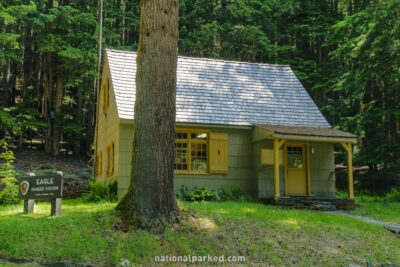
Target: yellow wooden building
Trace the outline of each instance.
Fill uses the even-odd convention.
[[[262,198],[280,198],[284,196],[310,196],[332,198],[336,197],[334,166],[334,144],[341,144],[347,151],[349,168],[348,177],[350,198],[354,198],[352,171],[352,144],[356,142],[355,135],[332,129],[289,66],[227,61],[199,58],[179,57],[177,73],[177,95],[175,171],[174,182],[176,191],[183,185],[190,187],[205,186],[214,189],[239,185],[242,190]],[[116,50],[106,50],[99,102],[96,155],[97,159],[96,178],[100,181],[108,181],[117,180],[120,198],[127,190],[130,183],[134,121],[136,53]]]

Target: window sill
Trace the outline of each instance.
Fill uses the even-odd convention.
[[[178,174],[193,175],[210,175],[210,173],[208,172],[192,172],[178,171],[174,171],[174,174]]]

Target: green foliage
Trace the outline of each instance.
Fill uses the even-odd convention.
[[[0,185],[5,185],[6,187],[11,186],[17,182],[16,177],[16,172],[14,169],[13,165],[12,165],[15,159],[14,155],[12,151],[8,149],[7,144],[4,139],[0,139]]]
[[[5,129],[11,130],[15,130],[17,127],[15,120],[10,113],[6,111],[3,107],[0,106],[0,128]]]
[[[400,202],[400,189],[392,188],[390,192],[388,192],[385,196],[386,201],[389,202]]]
[[[13,167],[12,163],[14,162],[14,155],[12,151],[8,149],[7,144],[3,139],[0,139],[0,204],[6,205],[19,203],[18,194],[18,186],[14,185],[17,183],[16,176],[16,172]]]
[[[22,201],[18,198],[19,190],[19,189],[17,185],[9,185],[11,186],[7,186],[3,191],[0,191],[0,205],[12,205],[20,203]]]
[[[180,190],[181,191],[176,192],[176,195],[179,200],[186,201],[236,201],[240,200],[243,201],[250,198],[240,191],[240,187],[236,185],[232,188],[225,187],[220,190],[212,190],[206,187],[196,187],[192,190],[188,189],[188,187],[183,185]]]
[[[364,202],[383,202],[387,203],[396,202],[400,202],[400,189],[396,188],[391,188],[391,190],[385,194],[381,195],[377,195],[372,193],[368,191],[364,191],[360,193],[359,193],[357,197],[359,201]]]
[[[399,133],[397,125],[400,112],[400,95],[398,89],[400,74],[399,66],[400,62],[400,28],[399,24],[400,16],[400,1],[391,1],[374,1],[363,10],[345,18],[333,27],[333,34],[330,39],[330,44],[335,44],[339,47],[332,53],[333,58],[340,60],[343,64],[336,83],[331,87],[341,97],[331,112],[337,114],[339,118],[338,126],[361,135],[362,139],[361,151],[356,159],[370,166],[373,172],[378,169],[400,166],[400,144]]]
[[[116,181],[109,183],[100,182],[96,181],[95,182],[89,181],[90,188],[88,193],[84,195],[85,196],[83,198],[87,201],[91,202],[108,201],[116,201],[118,200],[118,196],[117,192],[118,188],[118,184]]]
[[[179,199],[183,201],[203,201],[201,200],[208,201],[220,201],[220,198],[217,191],[213,191],[205,187],[199,188],[201,187],[196,187],[192,190],[188,190],[187,186],[182,186],[181,190],[176,193],[176,194],[178,198]]]
[[[221,201],[230,201],[234,200],[236,201],[241,200],[246,196],[241,191],[239,185],[235,185],[233,188],[224,187],[220,190],[219,191],[219,195],[221,199]]]
[[[226,255],[240,255],[246,258],[246,262],[226,263],[221,265],[263,266],[267,263],[274,266],[347,266],[351,264],[366,265],[367,261],[380,267],[382,263],[391,264],[400,262],[399,248],[400,239],[382,227],[351,218],[318,212],[285,209],[260,203],[240,202],[182,202],[183,210],[190,210],[185,217],[181,218],[180,223],[167,228],[163,234],[155,234],[147,231],[133,229],[128,232],[120,230],[121,222],[116,216],[115,203],[89,203],[76,200],[63,200],[62,216],[50,218],[50,202],[35,203],[35,214],[31,216],[21,216],[22,206],[0,206],[0,253],[3,259],[41,259],[40,264],[65,265],[120,266],[123,258],[130,262],[129,266],[155,266],[155,256],[166,255]],[[387,206],[381,205],[378,213],[396,214],[399,219],[400,206]],[[192,265],[218,266],[219,264],[202,261]],[[183,265],[188,263],[172,263],[167,265]]]
[[[400,77],[400,25],[400,4],[398,0],[381,1],[276,0],[264,1],[256,0],[216,1],[194,0],[179,0],[179,54],[185,55],[290,65],[322,112],[334,128],[354,133],[362,138],[354,154],[355,164],[369,165],[371,170],[370,177],[382,175],[384,182],[379,179],[366,179],[372,183],[362,187],[369,190],[373,188],[383,191],[400,184],[397,168],[400,164],[400,133],[398,125],[400,113],[400,96],[398,88]],[[0,85],[3,95],[5,90],[11,92],[8,103],[14,107],[0,110],[0,129],[7,129],[23,138],[44,138],[49,128],[60,128],[70,150],[74,144],[82,143],[87,150],[91,146],[96,103],[95,89],[97,74],[99,24],[98,13],[98,1],[59,1],[50,6],[51,1],[1,1],[0,6]],[[140,27],[140,1],[114,1],[104,0],[103,47],[137,50],[138,45],[138,35]],[[63,74],[64,81],[62,111],[55,115],[54,123],[45,120],[43,106],[45,74],[50,67],[55,81],[59,73]],[[8,89],[4,86],[6,66],[11,70]],[[51,62],[45,65],[44,54],[51,54]],[[342,163],[345,159],[338,155],[336,163]]]

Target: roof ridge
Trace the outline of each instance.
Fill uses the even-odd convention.
[[[287,67],[291,68],[289,64],[275,64],[259,62],[250,62],[235,60],[230,60],[214,58],[200,57],[187,56],[183,55],[178,55],[178,58],[180,58],[192,60],[200,60],[204,61],[221,62],[234,64],[247,65],[259,65],[264,66],[283,67]],[[137,52],[135,51],[131,51],[107,48],[106,51],[115,52],[126,54],[135,54],[136,56]]]

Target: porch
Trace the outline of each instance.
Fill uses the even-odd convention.
[[[333,144],[340,144],[346,151],[347,155],[348,191],[350,200],[354,200],[352,161],[352,145],[357,142],[356,136],[351,134],[329,128],[286,126],[264,125],[256,125],[253,133],[252,140],[256,145],[256,150],[259,149],[259,166],[258,170],[259,198],[268,198],[273,197],[277,202],[281,202],[291,198],[295,201],[299,201],[305,198],[313,201],[317,198],[324,199],[335,199],[335,184]],[[273,192],[266,192],[267,188],[273,188]],[[269,175],[269,180],[264,177]]]

